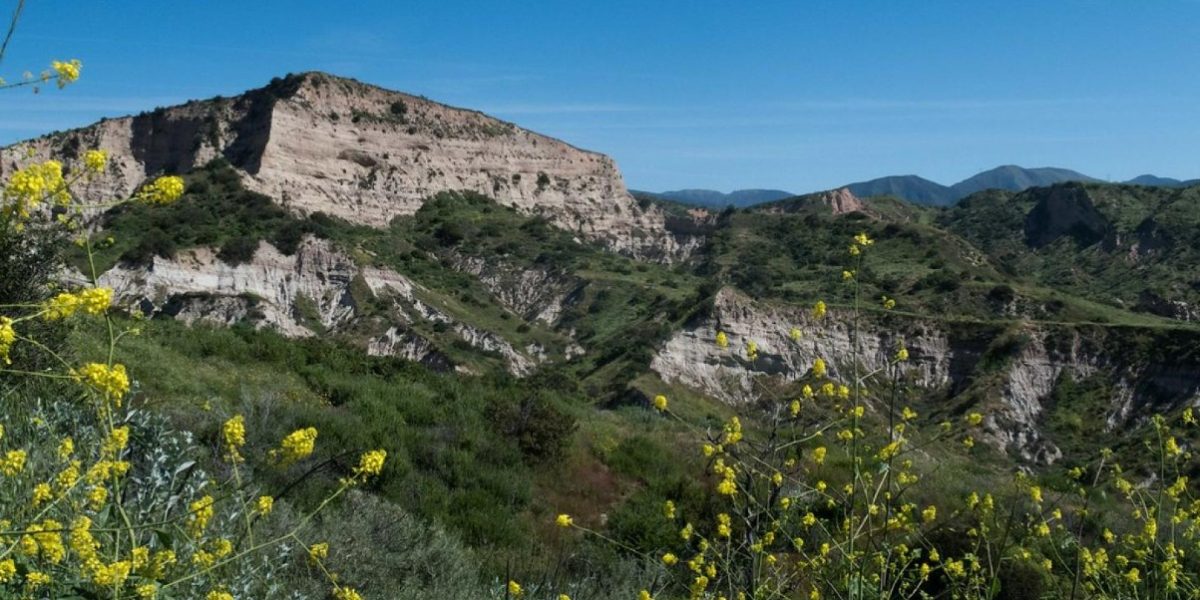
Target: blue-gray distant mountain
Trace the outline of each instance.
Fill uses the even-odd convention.
[[[890,176],[846,185],[858,197],[889,195],[917,203],[932,205],[951,205],[970,194],[989,189],[996,189],[1018,192],[1033,187],[1041,187],[1069,181],[1095,182],[1099,180],[1072,170],[1059,168],[1025,168],[1014,165],[1005,165],[978,174],[948,187],[916,175]]]
[[[636,192],[683,203],[711,207],[724,207],[730,205],[741,207],[788,198],[796,195],[788,191],[769,189],[753,189],[737,190],[727,193],[706,189],[686,189],[662,192]]]
[[[846,186],[854,195],[861,198],[865,197],[890,195],[921,204],[940,205],[949,205],[958,199],[951,188],[915,175],[906,175],[902,176],[889,176],[850,184]]]
[[[1178,188],[1183,187],[1189,187],[1193,185],[1200,185],[1200,179],[1194,179],[1185,181],[1172,178],[1161,177],[1150,174],[1144,174],[1126,181],[1125,183],[1137,185]]]
[[[1099,180],[1072,170],[1059,168],[1035,168],[1029,169],[1014,165],[1005,165],[978,174],[951,186],[956,200],[977,192],[989,189],[998,189],[1010,191],[1021,191],[1033,187],[1042,187],[1069,181],[1090,182],[1098,182]]]

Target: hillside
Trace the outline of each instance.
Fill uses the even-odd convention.
[[[1074,182],[1007,191],[1068,173],[1003,168],[968,180],[988,187],[949,207],[914,204],[898,196],[954,191],[911,175],[717,211],[626,190],[613,160],[477,113],[319,73],[290,76],[235,98],[193,102],[5,147],[5,165],[54,156],[71,162],[92,145],[110,150],[110,166],[84,194],[93,216],[83,243],[66,250],[67,281],[78,284],[89,271],[114,292],[112,322],[72,326],[66,333],[79,357],[101,361],[109,348],[87,334],[113,327],[136,330],[123,347],[136,383],[128,393],[133,407],[161,416],[217,456],[227,413],[248,414],[249,428],[275,439],[310,423],[333,448],[288,502],[303,510],[339,484],[346,451],[385,449],[390,465],[322,530],[363,553],[344,567],[386,594],[412,569],[387,565],[405,547],[377,553],[360,539],[380,524],[417,521],[415,539],[436,538],[450,558],[425,560],[464,573],[473,597],[502,578],[553,582],[573,576],[576,597],[622,597],[661,572],[663,551],[683,552],[679,524],[663,518],[666,501],[699,523],[720,519],[706,443],[723,444],[743,427],[752,447],[800,430],[805,447],[828,443],[830,455],[786,476],[835,481],[858,477],[859,443],[877,460],[902,401],[905,427],[955,433],[923,442],[912,456],[933,474],[915,502],[941,502],[956,521],[975,488],[1008,490],[1015,470],[1065,496],[1074,493],[1071,473],[1111,446],[1133,478],[1158,477],[1142,443],[1153,438],[1155,417],[1174,416],[1200,398],[1200,190]],[[179,173],[186,191],[170,205],[96,206],[107,195],[129,193],[162,173]],[[552,528],[563,512],[620,547]],[[264,485],[290,485],[263,459],[249,464]],[[822,519],[842,519],[817,499],[796,497]],[[782,490],[780,475],[738,489]],[[837,446],[821,422],[844,423]],[[809,383],[832,390],[814,399]],[[780,429],[783,406],[795,413]]]
[[[1200,244],[1200,188],[1175,188],[1071,183],[1020,192],[986,192],[967,198],[938,219],[940,224],[988,254],[999,269],[1023,279],[1088,297],[1097,302],[1186,321],[1200,319],[1200,274],[1197,270]]]
[[[905,199],[916,203],[934,205],[948,205],[957,199],[947,187],[915,175],[883,177],[866,181],[848,184],[846,188],[856,195],[862,197],[885,196],[892,196]]]

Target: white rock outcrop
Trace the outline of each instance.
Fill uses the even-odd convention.
[[[430,340],[406,326],[419,322],[440,323],[471,346],[501,355],[511,372],[522,376],[532,370],[542,357],[538,353],[526,354],[499,336],[458,321],[420,299],[423,288],[406,277],[388,269],[360,267],[326,240],[306,237],[291,257],[263,241],[250,261],[233,266],[220,260],[213,249],[201,248],[181,252],[175,259],[154,258],[146,265],[120,264],[101,275],[99,284],[113,288],[117,305],[151,314],[162,313],[189,322],[198,320],[226,325],[242,322],[273,328],[287,336],[300,337],[345,330],[364,315],[353,288],[360,283],[366,293],[392,303],[388,321],[394,324],[367,340],[368,353],[398,356],[441,367],[451,364]]]

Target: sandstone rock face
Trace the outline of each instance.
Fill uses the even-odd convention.
[[[303,337],[330,332],[344,332],[363,323],[367,310],[361,303],[368,299],[390,306],[386,330],[376,332],[367,327],[363,334],[369,353],[399,356],[444,369],[452,364],[431,342],[410,326],[417,323],[440,324],[471,346],[500,355],[511,372],[520,375],[530,372],[543,357],[542,352],[516,349],[500,336],[457,321],[443,311],[421,300],[423,288],[402,275],[387,269],[360,267],[326,241],[309,237],[302,241],[294,255],[287,256],[263,241],[251,261],[234,266],[217,259],[215,250],[204,248],[181,252],[176,259],[155,258],[147,265],[119,265],[101,275],[99,284],[113,288],[117,305],[151,314],[163,314],[189,322],[198,320],[226,325],[242,322],[273,328],[288,336]]]
[[[823,200],[832,210],[835,215],[848,213],[857,211],[861,211],[864,207],[863,203],[847,188],[842,187],[836,190],[825,192],[821,195]]]
[[[755,399],[755,378],[774,376],[790,382],[806,375],[817,357],[827,361],[831,378],[845,383],[853,379],[854,356],[858,356],[859,374],[878,373],[865,382],[868,389],[887,377],[889,361],[902,337],[911,357],[903,367],[905,381],[938,397],[956,394],[975,377],[991,340],[969,332],[951,331],[938,322],[896,318],[885,325],[872,318],[862,319],[857,351],[852,341],[850,316],[830,308],[826,319],[818,323],[807,308],[759,303],[729,288],[718,291],[711,316],[683,328],[658,349],[651,366],[665,381],[681,383],[733,404]],[[1200,378],[1173,367],[1158,365],[1129,366],[1113,360],[1113,353],[1077,332],[1051,331],[1028,327],[1018,333],[1023,342],[999,369],[999,387],[991,394],[981,440],[1028,462],[1052,463],[1063,454],[1043,432],[1042,417],[1057,382],[1065,373],[1077,381],[1101,372],[1113,383],[1107,421],[1096,428],[1115,430],[1163,410],[1164,397],[1173,405],[1184,402],[1200,403]],[[745,358],[745,343],[752,340],[758,344],[759,359],[751,362]],[[729,348],[720,350],[713,341],[717,331],[727,333]],[[803,334],[794,342],[789,333],[794,326]]]
[[[247,188],[267,195],[299,214],[322,212],[365,225],[383,227],[394,217],[413,214],[427,197],[441,191],[470,189],[530,214],[542,215],[557,225],[614,250],[640,258],[670,260],[684,256],[697,242],[678,239],[665,228],[663,211],[652,205],[641,206],[628,192],[613,160],[470,110],[454,108],[421,98],[319,73],[308,73],[275,80],[268,86],[231,99],[217,98],[102,122],[89,127],[22,143],[0,150],[0,163],[7,170],[33,160],[55,157],[71,165],[85,149],[100,148],[110,152],[110,170],[80,193],[94,202],[128,195],[148,177],[186,171],[222,156],[239,171]]]
[[[778,203],[770,204],[763,211],[770,213],[785,213],[815,206],[824,206],[831,210],[834,215],[839,215],[854,212],[863,212],[866,208],[865,204],[846,187],[810,194],[782,201]]]

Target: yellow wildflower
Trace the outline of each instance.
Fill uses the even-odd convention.
[[[49,483],[37,483],[33,489],[31,502],[34,508],[53,498],[53,492]]]
[[[824,377],[827,372],[827,366],[825,361],[821,358],[816,358],[812,366],[811,370],[813,377],[820,378]]]
[[[556,524],[558,527],[567,528],[573,526],[573,519],[569,515],[565,514],[559,514],[556,519]]]
[[[820,319],[826,316],[827,312],[827,307],[824,301],[818,300],[814,306],[813,313],[814,318]]]
[[[753,361],[758,358],[758,343],[752,340],[748,340],[746,344],[746,353],[747,359]]]
[[[933,505],[929,505],[921,513],[923,521],[927,523],[934,521],[937,517],[937,508]]]
[[[214,499],[207,495],[189,504],[189,516],[187,522],[188,533],[194,537],[201,536],[215,513],[214,504]]]
[[[724,331],[718,331],[715,340],[716,343],[719,348],[728,348],[728,338]]]
[[[315,441],[318,435],[317,428],[311,427],[294,431],[286,436],[281,442],[281,448],[270,452],[270,459],[283,465],[287,465],[303,459],[311,455],[315,447]]]
[[[379,475],[382,471],[386,458],[386,451],[378,448],[377,450],[369,451],[361,455],[359,464],[354,470],[355,475],[362,478]]]
[[[61,440],[57,450],[57,453],[59,460],[64,461],[68,459],[74,453],[75,447],[73,439],[70,437],[66,437]]]
[[[507,585],[507,594],[512,597],[518,598],[523,597],[524,591],[521,585],[517,581],[510,580]]]
[[[822,447],[818,447],[813,450],[813,459],[816,464],[823,464],[827,454],[827,450],[823,445]]]
[[[792,341],[795,342],[799,341],[802,337],[802,331],[796,327],[792,327],[789,332],[789,336]]]
[[[24,468],[27,457],[26,451],[19,449],[7,451],[0,461],[0,470],[4,475],[12,477],[20,473]]]
[[[233,596],[229,593],[224,591],[213,590],[206,595],[205,600],[235,600]]]
[[[333,593],[334,600],[362,600],[362,596],[355,590],[353,588],[341,586],[335,586]]]
[[[981,425],[983,421],[983,414],[976,412],[968,414],[965,418],[966,422],[972,427],[976,427]]]
[[[146,583],[139,585],[135,588],[135,592],[140,600],[154,600],[158,594],[158,585],[154,583]]]
[[[222,427],[222,432],[226,450],[226,458],[232,462],[241,462],[243,459],[239,451],[246,441],[245,436],[246,430],[243,416],[238,414],[225,421]]]
[[[98,287],[85,289],[79,292],[78,297],[79,309],[88,314],[97,315],[104,313],[112,304],[113,290],[109,288]]]
[[[68,61],[51,61],[51,67],[56,75],[56,81],[57,85],[60,89],[78,80],[82,66],[81,61],[77,59],[73,59]]]
[[[130,382],[124,365],[118,364],[111,366],[100,363],[88,363],[73,372],[75,379],[87,385],[97,392],[108,401],[119,407],[123,396],[129,390]]]
[[[102,173],[107,163],[107,152],[103,150],[95,149],[86,151],[84,155],[84,164],[86,169],[93,173]]]
[[[668,398],[664,395],[660,394],[655,396],[653,400],[653,404],[656,409],[660,411],[666,411],[668,407]]]
[[[47,320],[51,321],[64,319],[71,316],[79,309],[80,299],[76,294],[68,292],[62,292],[46,300],[44,306],[42,317]]]
[[[52,580],[50,575],[39,571],[30,571],[25,576],[27,589],[33,590],[44,585],[48,585]]]
[[[274,503],[274,497],[267,495],[261,495],[256,501],[256,510],[259,514],[264,516],[269,514],[272,512]]]
[[[13,321],[11,318],[0,316],[0,360],[5,364],[11,364],[11,360],[9,356],[10,349],[16,339],[16,332],[12,325]]]
[[[845,281],[851,280],[854,276],[854,272],[850,270],[843,270],[842,275],[842,279]]]
[[[309,546],[308,554],[311,561],[318,562],[327,558],[329,549],[328,543],[322,542]]]
[[[674,502],[668,499],[664,504],[663,510],[664,516],[668,519],[674,519],[676,515],[676,506]]]
[[[139,200],[152,204],[169,204],[181,197],[184,192],[184,182],[182,178],[177,176],[164,176],[158,178],[154,181],[142,189],[138,196]]]
[[[661,561],[667,566],[672,566],[676,564],[678,560],[676,555],[668,552],[663,555]]]

